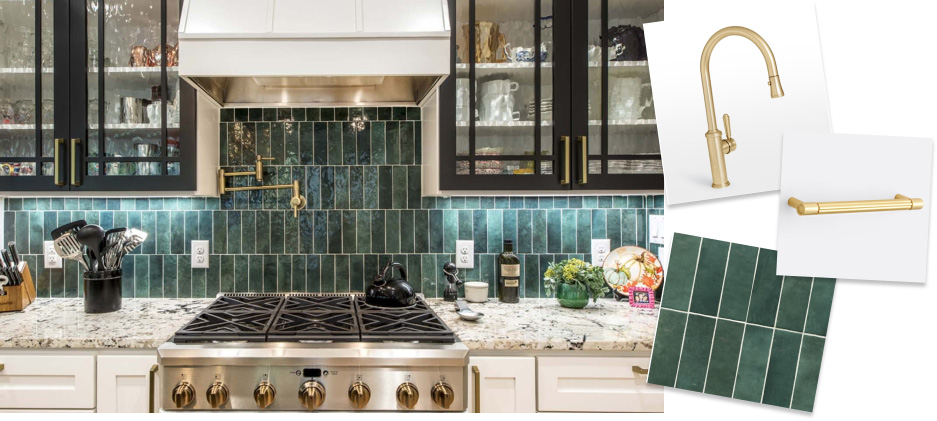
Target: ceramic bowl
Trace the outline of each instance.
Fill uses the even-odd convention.
[[[488,297],[488,291],[489,285],[484,282],[473,281],[473,282],[464,282],[465,297],[466,301],[476,303],[482,303],[487,301]]]

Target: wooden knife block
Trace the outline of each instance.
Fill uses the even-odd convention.
[[[20,285],[14,286],[3,286],[6,295],[0,296],[0,312],[18,311],[22,310],[36,300],[36,292],[29,268],[25,261],[21,261],[18,267],[19,272],[22,274],[23,281]]]

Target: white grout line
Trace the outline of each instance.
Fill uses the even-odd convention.
[[[684,333],[681,341],[680,354],[678,360],[677,369],[675,373],[674,386],[675,388],[679,375],[679,371],[680,365],[682,361],[682,353],[685,341],[686,335],[686,329],[688,324],[689,316],[689,309],[692,302],[693,292],[695,285],[696,276],[698,271],[699,264],[699,260],[701,253],[703,238],[700,238],[700,244],[697,257],[697,262],[696,266],[694,270],[693,282],[691,284],[690,299],[687,306],[687,320],[684,327]]]
[[[731,257],[731,253],[732,243],[729,243],[729,248],[727,252],[727,256],[722,283],[722,287],[720,291],[719,302],[717,306],[716,321],[714,325],[713,335],[711,340],[709,357],[707,358],[706,372],[704,376],[703,392],[705,393],[705,387],[708,380],[708,376],[712,355],[712,351],[714,344],[719,319],[718,315],[720,314],[721,306],[721,299],[724,292],[725,282],[727,275],[727,271]]]
[[[799,363],[801,359],[803,344],[804,336],[806,336],[806,325],[809,315],[809,308],[810,302],[812,298],[812,291],[815,280],[815,278],[811,278],[811,283],[810,292],[808,296],[807,308],[805,313],[804,322],[802,329],[805,333],[801,337],[800,345],[798,350],[798,354],[797,361],[795,367],[794,380],[791,392],[791,396],[788,408],[792,407],[794,393],[796,389],[796,385],[797,375],[799,371]]]

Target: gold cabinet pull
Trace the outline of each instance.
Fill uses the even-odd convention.
[[[793,197],[789,197],[788,205],[796,209],[799,215],[811,215],[867,212],[909,210],[917,210],[922,209],[924,204],[922,199],[918,198],[913,199],[896,193],[895,199],[881,200],[847,201],[831,202],[804,202]]]
[[[480,413],[480,402],[481,398],[480,393],[480,372],[478,366],[473,366],[472,369],[474,380],[474,392],[475,396],[474,405],[474,413]]]
[[[636,366],[632,366],[632,369],[633,373],[644,375],[648,374],[648,369],[641,368],[640,366],[634,365]]]
[[[158,364],[153,364],[149,372],[149,413],[155,413],[155,375],[159,368]]]
[[[60,152],[61,148],[65,145],[65,138],[56,138],[54,141],[54,166],[53,170],[54,180],[54,184],[58,186],[62,186],[66,185],[66,180],[62,177],[65,175],[60,172],[61,161],[60,160]]]
[[[586,184],[588,180],[588,141],[587,136],[579,136],[578,140],[581,146],[581,173],[580,177],[578,181],[579,184]]]
[[[0,364],[0,371],[3,371],[5,368],[5,364],[1,363]]]
[[[81,138],[72,138],[70,151],[71,157],[71,167],[70,171],[71,175],[70,181],[71,185],[76,186],[80,186],[81,182],[77,176],[76,170],[78,166],[77,159],[77,151],[78,147],[81,143]]]
[[[565,185],[570,183],[570,157],[571,153],[570,138],[569,136],[561,136],[561,141],[564,145],[564,157],[563,172],[563,176],[560,182],[561,185]]]

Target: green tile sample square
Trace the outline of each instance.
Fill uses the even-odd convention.
[[[675,233],[672,242],[666,285],[667,294],[663,296],[647,383],[812,412],[835,285],[835,279],[776,276],[776,251]]]

